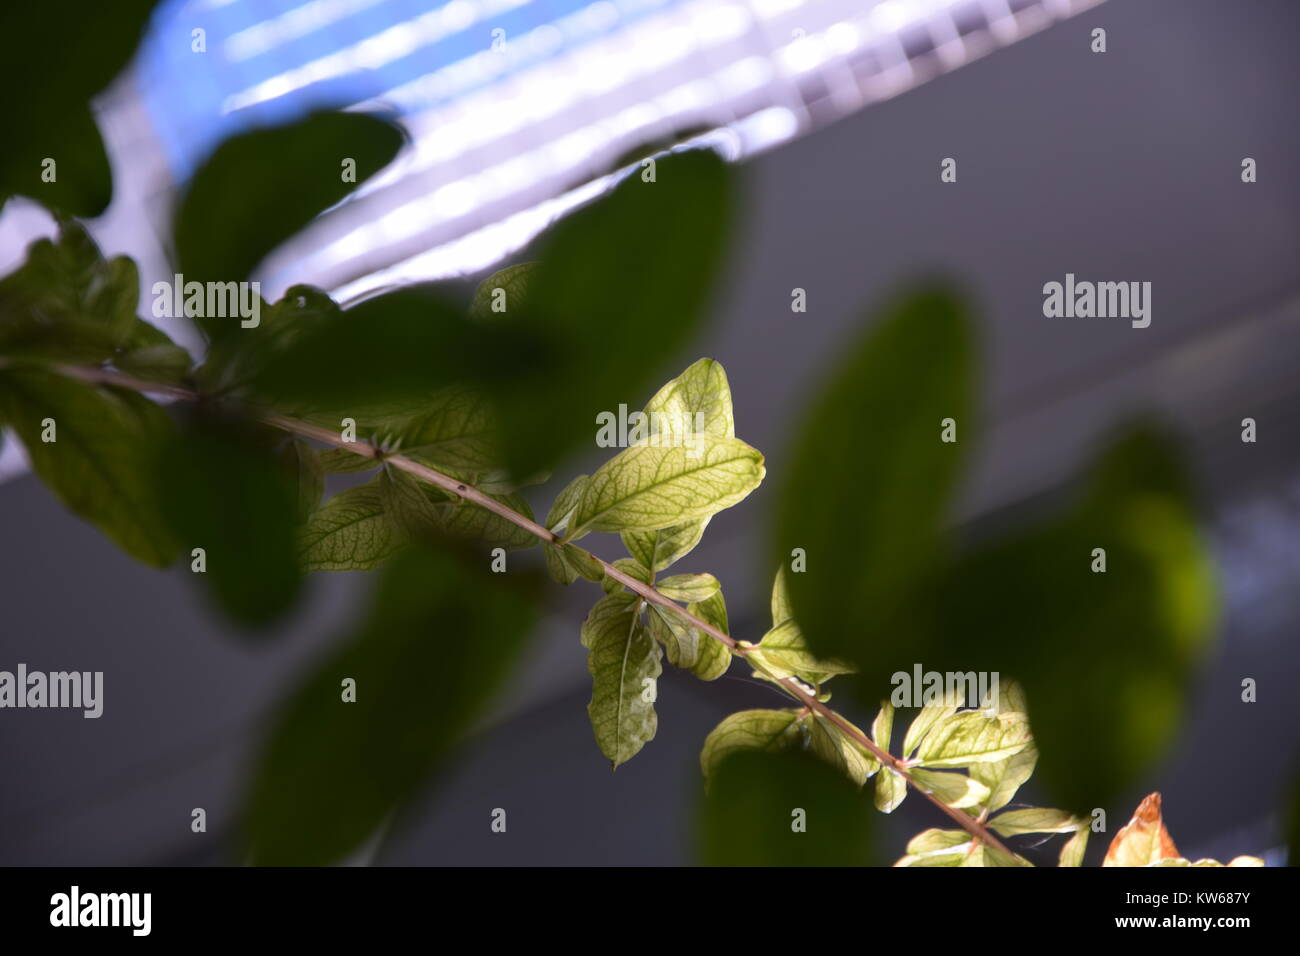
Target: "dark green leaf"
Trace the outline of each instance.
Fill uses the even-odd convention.
[[[947,290],[925,287],[897,299],[858,345],[853,346],[805,417],[779,500],[776,533],[779,559],[783,565],[796,547],[805,550],[807,571],[787,576],[793,612],[812,652],[822,658],[843,658],[869,674],[873,700],[899,662],[880,663],[893,649],[891,621],[921,585],[923,575],[938,557],[937,540],[965,451],[974,440],[971,332],[964,308]],[[941,442],[942,420],[956,419],[959,442]],[[916,660],[909,649],[905,661]]]
[[[715,768],[699,816],[700,842],[704,864],[728,866],[859,866],[871,863],[872,812],[856,786],[835,769],[808,753],[745,750],[731,753]],[[793,829],[802,815],[804,833]]]
[[[204,549],[206,570],[198,576],[221,608],[236,621],[251,626],[266,626],[283,615],[293,605],[301,586],[296,550],[296,525],[300,496],[296,475],[291,479],[264,434],[248,426],[197,417],[160,452],[159,499],[184,550]]]
[[[35,473],[75,513],[92,522],[132,556],[150,565],[163,566],[175,559],[179,545],[156,500],[152,468],[158,444],[168,439],[173,427],[162,409],[135,393],[97,388],[34,368],[0,370],[0,420],[6,421],[22,439]],[[55,442],[42,441],[46,419],[53,420]]]
[[[519,575],[493,575],[482,562],[460,562],[447,553],[414,548],[384,571],[365,618],[350,632],[342,646],[317,668],[284,708],[258,764],[246,810],[245,829],[253,863],[265,865],[323,865],[337,863],[355,849],[428,780],[482,713],[518,661],[536,613]],[[355,680],[355,702],[343,701],[343,681]]]
[[[129,0],[100,4],[69,0],[43,0],[39,3],[6,3],[0,7],[0,88],[8,91],[0,104],[0,129],[4,130],[7,145],[0,153],[0,208],[9,194],[23,194],[68,215],[92,218],[105,210],[111,195],[111,176],[104,148],[88,106],[91,98],[103,90],[122,69],[137,46],[154,0]],[[47,158],[55,159],[56,182],[42,182],[42,161]]]
[[[401,131],[387,120],[357,113],[320,112],[280,127],[260,129],[225,140],[194,176],[178,208],[173,228],[178,262],[186,281],[243,281],[267,254],[391,161],[404,141]],[[240,331],[236,321],[216,319],[203,322],[210,334],[222,329],[231,335]],[[345,182],[343,162],[348,159],[356,160],[356,182]]]

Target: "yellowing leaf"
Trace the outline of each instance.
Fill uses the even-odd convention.
[[[1103,867],[1127,867],[1144,866],[1168,859],[1175,859],[1181,856],[1162,820],[1160,793],[1154,792],[1142,800],[1129,823],[1117,832],[1109,847],[1102,863]]]

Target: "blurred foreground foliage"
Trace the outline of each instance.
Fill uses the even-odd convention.
[[[102,212],[110,189],[87,102],[125,62],[148,4],[106,17],[93,51],[63,48],[44,15],[21,13],[26,38],[3,68],[16,83],[49,57],[93,60],[5,116],[20,145],[0,165],[0,201],[19,193],[45,201],[60,218],[60,236],[33,244],[23,265],[0,281],[0,422],[20,438],[36,474],[68,506],[138,560],[160,567],[187,561],[215,607],[260,635],[292,611],[308,571],[376,571],[369,605],[283,706],[255,771],[243,821],[250,862],[324,864],[349,859],[445,767],[458,742],[481,721],[524,652],[539,601],[533,575],[488,570],[505,551],[542,545],[546,572],[563,585],[584,577],[604,587],[579,632],[594,683],[589,713],[598,748],[616,768],[656,735],[655,685],[665,661],[706,681],[722,676],[736,656],[803,706],[737,712],[704,741],[699,831],[702,859],[713,864],[878,863],[863,788],[889,813],[913,786],[963,826],[920,833],[898,865],[1030,865],[981,836],[1065,835],[1058,862],[1080,865],[1094,809],[1114,805],[1154,766],[1177,732],[1187,684],[1214,630],[1214,588],[1184,465],[1167,433],[1147,422],[1126,427],[1098,452],[1067,509],[997,540],[963,543],[951,535],[952,502],[978,443],[975,327],[959,295],[939,284],[918,285],[887,304],[814,389],[775,503],[772,628],[757,642],[732,638],[719,578],[671,568],[698,544],[713,514],[743,501],[765,477],[765,457],[737,436],[730,387],[721,364],[702,358],[650,395],[628,445],[593,472],[562,485],[538,532],[521,489],[544,480],[580,448],[598,416],[643,393],[702,328],[714,282],[725,264],[736,199],[732,172],[712,152],[675,150],[555,225],[536,246],[536,259],[486,279],[466,311],[440,286],[404,288],[346,309],[307,285],[260,307],[260,322],[194,315],[206,345],[202,364],[139,315],[139,274],[129,258],[104,259],[75,217]],[[176,212],[173,249],[189,280],[241,283],[275,246],[355,187],[338,179],[340,158],[355,157],[362,182],[400,149],[402,133],[386,118],[324,113],[226,142],[192,181]],[[838,676],[859,705],[876,708],[892,673],[929,670],[1004,674],[1003,694],[977,701],[926,701],[894,749],[895,705],[882,704],[867,734],[828,710],[828,682]],[[1109,865],[1187,865],[1164,831],[1155,794],[1110,844]],[[617,534],[628,555],[607,566],[574,542],[595,533]],[[63,166],[57,190],[38,183],[40,156],[70,148],[86,167]],[[1043,790],[1065,810],[1010,806],[1037,764]],[[357,483],[324,499],[326,475],[366,473]]]

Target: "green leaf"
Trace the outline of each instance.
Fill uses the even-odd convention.
[[[876,778],[874,798],[876,808],[885,813],[890,813],[902,803],[907,794],[907,784],[905,779],[898,773],[887,767],[882,767]]]
[[[590,650],[593,641],[601,632],[612,629],[616,631],[626,622],[625,617],[635,613],[639,598],[629,592],[623,591],[607,595],[596,602],[582,623],[580,631],[581,644]]]
[[[10,92],[0,104],[0,128],[5,129],[6,147],[0,154],[0,208],[11,193],[25,195],[67,215],[90,218],[103,213],[111,198],[111,175],[105,151],[88,102],[107,87],[128,62],[139,41],[155,0],[125,0],[111,4],[88,4],[75,0],[48,0],[39,4],[6,4],[0,22],[0,87]],[[43,181],[45,158],[56,160],[54,182]]]
[[[973,763],[969,768],[970,775],[990,789],[990,795],[983,805],[991,812],[998,810],[1012,800],[1019,789],[1031,776],[1038,760],[1037,750],[1031,740],[1023,749],[1009,758],[1000,761]]]
[[[556,463],[591,439],[591,424],[600,412],[613,409],[651,388],[664,363],[687,345],[707,315],[708,294],[721,268],[733,203],[733,173],[714,153],[696,150],[659,158],[654,183],[629,176],[607,195],[561,219],[538,240],[538,261],[520,295],[508,294],[508,310],[478,324],[487,346],[473,351],[471,375],[495,397],[506,434],[503,441],[513,474],[527,474]]]
[[[925,867],[958,867],[971,849],[971,837],[963,830],[952,830],[930,829],[923,832],[909,842],[906,855],[894,865],[898,867],[920,866]]]
[[[886,752],[890,752],[894,714],[894,706],[888,701],[883,701],[880,710],[873,722],[871,732],[871,739]]]
[[[283,126],[257,129],[225,140],[194,175],[177,209],[174,224],[174,240],[180,268],[187,281],[240,281],[246,279],[264,257],[329,207],[337,203],[392,160],[402,144],[404,134],[388,120],[353,112],[318,112]],[[211,332],[219,328],[234,335],[239,323],[209,319],[203,324]],[[344,160],[355,160],[355,182],[344,182]]]
[[[965,767],[976,763],[1002,761],[1023,750],[1031,739],[1029,729],[1023,715],[1011,714],[989,717],[980,711],[969,711],[953,715],[937,722],[921,742],[915,758],[925,767]]]
[[[707,574],[687,574],[673,575],[659,580],[655,586],[665,596],[677,601],[692,603],[700,603],[718,592],[721,586],[715,576]]]
[[[649,420],[650,435],[687,440],[698,433],[727,438],[735,437],[733,402],[724,366],[712,359],[702,358],[691,365],[680,375],[664,385],[647,403],[643,410]]]
[[[857,788],[839,772],[812,755],[795,751],[738,750],[726,756],[716,766],[698,818],[699,840],[704,864],[722,866],[836,866],[865,865],[872,862],[871,813],[864,807]]]
[[[583,637],[588,649],[588,669],[593,679],[593,690],[588,712],[598,745],[614,769],[633,757],[655,735],[657,724],[654,702],[658,677],[662,672],[660,648],[640,621],[635,602],[615,614],[605,610],[590,625],[584,624]],[[596,607],[603,605],[616,596],[606,596]]]
[[[377,478],[381,496],[383,510],[400,533],[408,537],[435,535],[441,522],[435,497],[421,482],[406,473],[386,466]],[[445,502],[445,494],[438,493],[437,497]]]
[[[158,567],[174,561],[180,547],[158,504],[153,479],[153,467],[157,446],[171,435],[172,424],[162,409],[135,393],[97,388],[34,368],[0,370],[0,416],[20,437],[35,474],[55,493],[69,510],[91,522],[137,560]],[[47,419],[54,421],[54,441],[42,441]]]
[[[1074,815],[1060,810],[1041,808],[1029,808],[1005,812],[993,818],[989,823],[995,831],[1006,837],[1032,833],[1072,833],[1077,830],[1080,822]]]
[[[280,461],[296,491],[296,513],[300,522],[305,522],[319,506],[324,493],[325,475],[317,450],[299,438],[293,437],[280,447]]]
[[[730,650],[710,635],[701,633],[698,656],[691,670],[694,675],[703,680],[710,681],[720,677],[728,671],[732,658]],[[704,600],[689,604],[686,611],[729,636],[729,622],[724,596],[720,590]]]
[[[786,581],[795,616],[813,652],[824,658],[843,658],[864,672],[861,686],[877,688],[916,655],[897,619],[915,599],[922,600],[923,579],[941,557],[938,540],[966,451],[974,441],[972,331],[964,308],[952,294],[935,286],[909,292],[893,302],[863,340],[851,348],[805,416],[777,505],[776,554],[784,556],[801,547],[808,556],[808,570]],[[942,421],[948,417],[957,421],[958,442],[942,442]]]
[[[926,736],[935,725],[956,713],[956,707],[942,704],[930,704],[922,708],[909,726],[904,738],[902,750],[902,755],[909,758],[913,756],[919,746]]]
[[[470,316],[478,321],[493,320],[501,313],[508,312],[513,304],[524,301],[537,266],[536,262],[525,262],[506,267],[492,274],[477,287],[469,309]]]
[[[546,518],[546,526],[548,530],[558,533],[567,526],[569,521],[579,504],[589,479],[587,475],[579,475],[568,484],[557,496]]]
[[[129,342],[139,326],[148,326],[134,316],[139,294],[139,277],[134,261],[121,256],[106,261],[82,225],[69,221],[61,223],[57,242],[41,238],[28,247],[25,263],[0,281],[0,354],[15,357],[96,364],[112,357],[115,351]]]
[[[936,617],[943,622],[920,657],[936,670],[962,665],[1014,674],[1023,683],[1039,757],[1036,775],[1055,805],[1082,815],[1113,802],[1134,787],[1175,738],[1189,680],[1215,625],[1215,586],[1209,555],[1198,531],[1180,457],[1166,437],[1150,428],[1134,428],[1108,444],[1074,505],[1060,516],[962,557],[936,587]],[[1106,571],[1093,572],[1095,548],[1105,549]]]
[[[700,766],[708,786],[717,767],[732,753],[745,750],[774,751],[796,749],[802,746],[807,719],[799,709],[772,710],[768,709],[753,709],[734,713],[723,719],[706,737],[700,755]]]
[[[620,558],[613,561],[613,566],[618,570],[643,583],[649,583],[652,577],[649,571],[643,567],[634,558]],[[625,586],[612,576],[603,576],[602,587],[607,594],[614,592]]]
[[[859,787],[880,769],[879,761],[852,740],[838,728],[819,714],[815,714],[811,726],[811,749],[819,757],[842,772]]]
[[[926,791],[948,806],[959,809],[973,807],[987,799],[989,792],[987,787],[965,774],[936,771],[915,768],[910,771],[911,778]]]
[[[650,603],[647,607],[649,629],[652,635],[665,648],[669,661],[673,666],[688,670],[704,680],[714,680],[729,668],[730,655],[726,647],[711,636],[691,626],[678,612]],[[721,628],[725,631],[725,606],[722,610],[723,621]],[[721,595],[716,593],[710,600]]]
[[[258,627],[272,623],[289,610],[300,592],[301,582],[296,552],[296,533],[301,492],[296,477],[287,472],[261,428],[197,417],[161,449],[158,470],[159,500],[184,551],[203,548],[205,571],[195,576],[225,613],[242,624]]]
[[[490,347],[470,340],[470,324],[438,286],[409,286],[339,311],[320,291],[295,286],[255,330],[235,328],[226,341],[217,339],[218,350],[233,349],[240,381],[246,384],[255,400],[302,415],[337,418],[342,415],[377,426],[390,419],[400,426],[410,425],[414,442],[422,439],[456,457],[469,454],[473,465],[487,464],[491,439],[488,416],[473,397],[482,391],[465,382],[465,367],[472,349]]]
[[[710,516],[741,501],[761,482],[765,472],[762,455],[739,439],[709,438],[700,441],[704,448],[693,458],[688,448],[639,445],[624,450],[592,474],[571,523],[575,531],[595,531],[652,530]]]
[[[492,574],[482,562],[460,562],[446,552],[414,548],[382,573],[365,617],[351,629],[340,648],[315,668],[277,717],[269,742],[259,758],[244,816],[252,863],[267,865],[326,865],[340,862],[418,791],[478,720],[519,659],[536,616],[524,576]],[[343,701],[344,680],[355,681],[355,702]]]
[[[688,553],[698,544],[710,520],[705,518],[651,531],[625,531],[621,533],[621,539],[628,552],[644,566],[656,572],[664,570]]]
[[[460,476],[488,472],[500,466],[500,454],[497,448],[497,431],[492,420],[490,407],[481,396],[464,387],[455,386],[438,390],[420,404],[420,411],[409,416],[385,422],[379,430],[383,437],[399,447],[403,455],[433,468]]]
[[[821,660],[814,656],[805,642],[797,624],[792,619],[788,619],[765,635],[757,646],[753,646],[747,656],[762,664],[764,669],[776,677],[796,676],[817,686],[835,675],[853,672],[853,667],[846,662],[837,660]]]
[[[1058,862],[1058,866],[1065,867],[1077,867],[1082,865],[1089,835],[1090,828],[1084,824],[1079,826],[1069,840],[1062,845]]]
[[[306,571],[330,571],[371,570],[386,562],[400,550],[405,538],[384,511],[384,496],[377,476],[371,482],[350,488],[335,495],[313,514],[299,535],[299,561]]]
[[[587,580],[604,584],[607,580],[604,569],[590,554],[571,544],[556,545],[548,543],[544,544],[544,556],[547,569],[552,578],[561,584],[567,585],[581,577]]]
[[[367,455],[362,455],[344,448],[330,448],[320,451],[319,458],[322,468],[326,474],[340,474],[361,473],[379,467],[381,461]]]

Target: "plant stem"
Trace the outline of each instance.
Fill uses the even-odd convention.
[[[277,413],[249,409],[250,414],[267,425],[386,463],[496,514],[547,543],[559,544],[561,537],[472,486],[398,454],[387,454],[367,441],[343,439],[339,432]],[[805,690],[799,682],[791,677],[778,678],[768,672],[766,676],[806,707],[836,727],[846,737],[873,755],[882,765],[901,775],[905,781],[977,840],[1011,856],[1016,855],[984,824],[964,812],[950,807],[920,786],[911,776],[903,760],[889,754],[861,730]],[[604,573],[648,602],[673,610],[697,630],[722,643],[736,657],[747,658],[747,651],[725,632],[690,613],[677,602],[585,549],[580,549],[603,568]],[[111,370],[76,366],[56,366],[58,373],[89,383],[107,385],[143,393],[165,395],[179,400],[196,401],[200,394],[184,387],[146,381]],[[750,661],[750,666],[763,671],[760,662]]]

